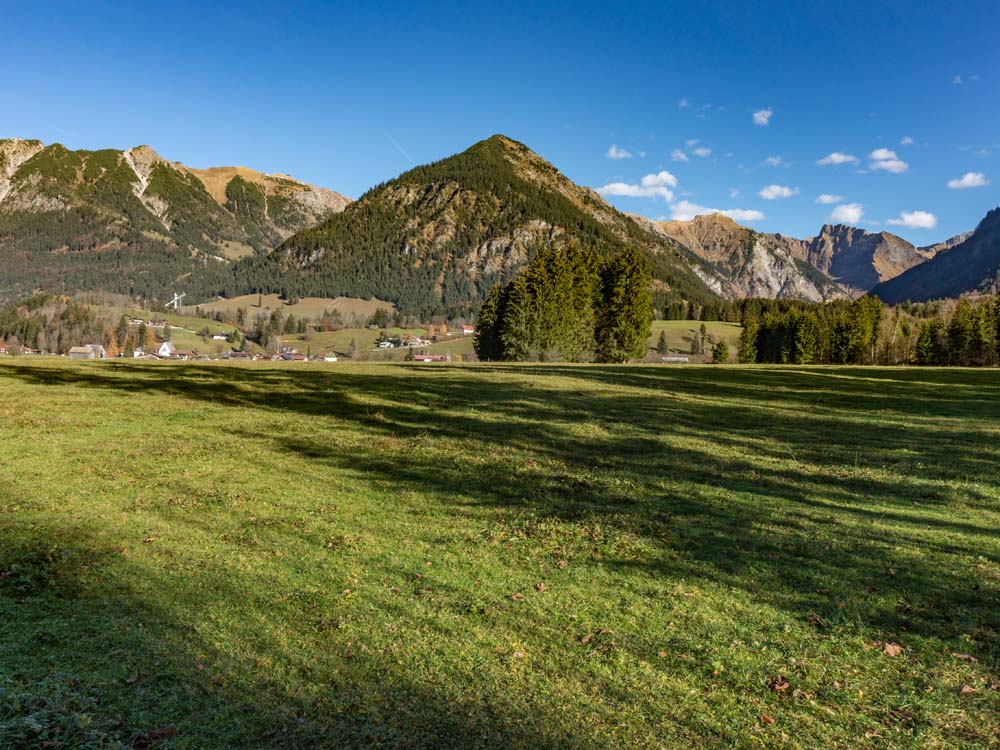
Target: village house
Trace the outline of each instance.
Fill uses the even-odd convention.
[[[160,346],[157,352],[158,356],[162,358],[169,358],[174,356],[176,349],[171,341],[165,341]]]
[[[219,341],[228,341],[229,337],[229,334],[224,332],[219,332],[212,335],[212,339]]]
[[[471,325],[462,325],[461,328],[462,334],[466,336],[471,335],[475,333],[475,327]]]
[[[99,344],[90,344],[81,346],[73,347],[69,350],[69,357],[72,359],[104,359],[107,355],[104,346]]]

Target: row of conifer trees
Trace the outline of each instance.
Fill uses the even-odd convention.
[[[652,277],[648,261],[642,254],[629,248],[609,254],[600,254],[588,249],[570,245],[549,247],[538,252],[527,267],[512,281],[494,286],[481,308],[474,347],[480,360],[530,361],[620,362],[645,356],[652,318]]]

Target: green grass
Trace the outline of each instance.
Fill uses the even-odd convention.
[[[650,358],[658,360],[659,356],[655,351],[661,331],[665,331],[671,354],[678,354],[689,355],[694,336],[700,329],[702,321],[672,320],[659,320],[652,323],[652,331],[647,343],[651,350]],[[730,352],[730,359],[735,362],[741,328],[738,323],[714,322],[704,322],[708,335],[727,342]]]
[[[282,367],[19,359],[0,363],[0,747],[136,747],[181,748],[993,748],[1000,737],[1000,477],[1000,384],[996,371],[838,368],[357,365]],[[894,658],[882,651],[888,641],[903,648]]]
[[[383,350],[376,348],[376,341],[383,331],[391,335],[400,336],[410,333],[422,337],[427,333],[425,328],[395,328],[381,329],[359,328],[347,328],[332,332],[318,332],[307,335],[281,336],[282,345],[294,347],[304,352],[309,351],[313,353],[328,352],[345,353],[352,341],[356,342],[360,357],[370,357],[383,361],[387,360],[401,361],[406,357],[407,348]],[[474,337],[455,333],[451,337],[440,342],[413,349],[419,353],[460,355],[464,358],[472,358]]]
[[[308,297],[302,298],[294,305],[289,305],[276,294],[252,294],[182,308],[187,312],[193,313],[197,307],[209,312],[223,311],[235,315],[237,310],[241,307],[245,308],[251,321],[259,314],[265,313],[269,315],[276,310],[281,310],[284,315],[292,314],[298,317],[304,317],[311,320],[320,317],[330,310],[339,310],[345,318],[356,315],[367,319],[379,309],[392,310],[392,304],[373,299],[368,300],[345,297],[327,298]],[[258,300],[262,304],[258,308]]]

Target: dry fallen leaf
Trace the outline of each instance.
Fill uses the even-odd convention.
[[[560,569],[564,569],[569,565],[568,561],[564,559],[560,559],[557,563],[557,567]]]
[[[524,659],[526,655],[522,652],[516,651],[518,652],[513,652],[512,657],[514,659]]]
[[[952,657],[961,660],[968,661],[974,663],[978,663],[979,660],[975,657],[971,655],[963,653],[956,652],[952,652]]]
[[[780,675],[770,679],[768,683],[769,686],[772,690],[780,692],[787,690],[790,685],[786,677]]]
[[[767,714],[761,714],[760,719],[761,723],[768,725],[775,723],[775,719]]]
[[[524,595],[520,592],[516,592],[512,594],[508,597],[513,601],[519,601],[524,599]]]
[[[892,658],[898,656],[903,653],[903,648],[899,645],[893,642],[885,642],[882,649],[883,653],[887,656]]]
[[[534,587],[536,591],[541,592],[545,591],[547,587],[545,583],[543,582],[537,582]]]
[[[960,688],[959,693],[962,695],[966,695],[971,694],[977,692],[976,688],[966,684]]]

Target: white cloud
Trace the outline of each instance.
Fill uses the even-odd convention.
[[[831,194],[822,194],[814,201],[818,204],[826,205],[838,203],[844,200],[843,196]]]
[[[762,126],[768,125],[774,111],[770,108],[755,111],[752,118],[755,125]]]
[[[790,165],[780,156],[769,156],[764,160],[763,164],[767,166],[780,167],[786,167]]]
[[[968,172],[960,178],[949,180],[947,186],[952,189],[966,189],[986,186],[990,184],[986,177],[983,173],[973,172]]]
[[[700,147],[693,150],[692,153],[700,157],[704,158],[710,156],[712,152],[710,148],[704,147]]]
[[[887,224],[891,225],[902,226],[914,229],[932,229],[936,227],[937,223],[937,218],[931,213],[924,211],[919,211],[907,212],[903,211],[899,219],[888,219]]]
[[[870,160],[869,167],[873,170],[883,170],[895,174],[905,173],[908,169],[908,164],[898,158],[895,152],[889,149],[883,148],[872,151],[869,155]]]
[[[903,146],[916,145],[916,140],[909,136],[905,136],[900,140],[900,145]]]
[[[685,140],[685,145],[689,148],[693,147],[694,146],[700,142],[700,139],[690,139],[686,141]]]
[[[668,202],[673,202],[674,194],[669,188],[677,187],[677,178],[665,170],[660,172],[642,177],[639,184],[632,184],[616,182],[597,188],[597,192],[603,196],[641,197],[650,198],[662,198]]]
[[[612,144],[605,155],[611,159],[627,159],[632,158],[632,154],[626,150],[618,147],[616,145]]]
[[[728,190],[730,197],[734,199],[738,197],[740,193],[739,189],[730,187]]]
[[[663,186],[676,187],[677,183],[676,177],[667,171],[663,170],[657,173],[645,175],[641,180],[641,184],[646,187],[655,186]]]
[[[683,200],[671,206],[672,211],[671,218],[676,221],[689,221],[697,216],[718,213],[722,214],[737,221],[745,221],[749,222],[765,220],[765,215],[761,212],[756,210],[740,209],[721,209],[709,208],[687,201]]]
[[[800,190],[796,187],[794,188],[773,184],[765,187],[758,194],[766,200],[774,200],[780,198],[788,198],[797,195]]]
[[[683,109],[688,108],[689,104],[688,100],[685,98],[681,98],[678,103],[678,108]]]
[[[964,83],[962,75],[956,75],[953,79],[952,83],[956,85],[961,85]]]
[[[816,162],[820,165],[838,165],[848,163],[857,164],[860,160],[855,156],[839,152],[834,152]]]
[[[861,222],[864,214],[864,210],[862,205],[856,203],[839,205],[832,211],[827,220],[836,224],[851,224],[855,225]]]
[[[676,162],[690,162],[689,158],[681,149],[675,148],[671,154],[671,159]]]

